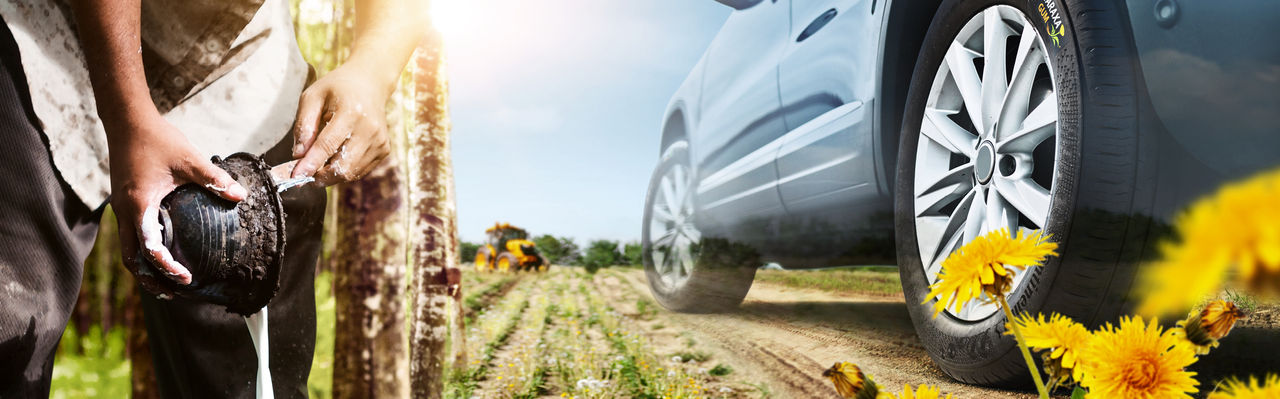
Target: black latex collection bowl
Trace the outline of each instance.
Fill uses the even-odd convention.
[[[224,200],[202,186],[191,184],[180,186],[162,200],[158,215],[163,231],[163,243],[177,261],[188,268],[192,275],[191,284],[179,286],[149,262],[142,261],[138,268],[139,275],[150,275],[165,288],[184,298],[225,306],[231,312],[249,316],[267,305],[278,289],[285,242],[283,208],[268,166],[260,157],[239,152],[223,159],[214,156],[213,162],[225,170],[248,191],[248,197],[238,203]]]

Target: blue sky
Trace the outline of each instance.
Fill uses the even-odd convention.
[[[442,27],[446,35],[451,89],[451,110],[459,227],[462,240],[481,241],[484,229],[499,220],[529,229],[531,233],[574,237],[580,243],[599,238],[625,241],[638,240],[647,182],[658,155],[659,128],[666,104],[731,11],[713,0],[541,0],[443,0]]]

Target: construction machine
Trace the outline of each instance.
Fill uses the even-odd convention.
[[[478,248],[475,260],[476,270],[481,272],[494,271],[504,272],[517,271],[538,271],[545,270],[549,265],[545,257],[537,251],[534,243],[528,239],[528,234],[526,230],[506,223],[496,223],[493,227],[486,229],[487,242]]]

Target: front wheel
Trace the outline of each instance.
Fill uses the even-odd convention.
[[[759,258],[750,246],[734,243],[722,238],[704,237],[695,222],[694,190],[693,175],[685,142],[677,142],[666,150],[651,180],[648,191],[642,229],[642,257],[651,291],[657,301],[667,309],[683,312],[712,312],[735,307],[741,303],[752,285],[756,269],[760,265]]]
[[[1092,326],[1117,316],[1138,261],[1118,248],[1141,243],[1130,214],[1135,214],[1140,146],[1136,100],[1138,87],[1124,15],[1111,2],[1086,0],[945,0],[934,18],[915,69],[903,122],[895,194],[898,261],[906,300],[920,339],[942,371],[963,382],[991,385],[1023,385],[1030,379],[1013,339],[1003,334],[1006,317],[984,297],[956,312],[950,309],[933,318],[929,286],[937,281],[944,258],[979,235],[1005,227],[1011,232],[1042,230],[1060,245],[1061,257],[1052,257],[1042,266],[1017,274],[1007,299],[1015,312],[1060,313]]]
[[[497,270],[503,273],[508,273],[520,267],[520,262],[518,257],[509,252],[502,252],[495,260],[496,270]]]

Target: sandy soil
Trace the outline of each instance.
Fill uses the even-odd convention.
[[[855,362],[885,390],[896,393],[906,384],[931,384],[959,398],[1034,398],[1035,394],[970,386],[950,379],[935,366],[917,338],[902,297],[870,296],[837,293],[756,282],[738,310],[720,314],[681,314],[663,310],[651,296],[643,272],[635,269],[608,269],[590,277],[572,269],[554,270],[547,274],[522,278],[487,299],[497,299],[514,288],[532,284],[533,299],[548,292],[548,284],[585,284],[622,318],[623,329],[641,334],[661,367],[683,371],[708,389],[709,396],[719,398],[839,398],[828,380],[820,376],[822,371],[837,361]],[[1280,372],[1280,358],[1274,349],[1280,344],[1280,304],[1262,304],[1218,348],[1194,364],[1203,391],[1209,391],[1221,378]],[[546,355],[540,344],[551,330],[565,328],[563,318],[552,315],[544,328],[518,328],[494,355],[490,377],[480,383],[477,397],[508,397],[507,382],[521,377],[530,360]],[[601,354],[610,351],[600,331],[586,331],[580,338]],[[544,397],[559,397],[558,386],[573,385],[553,372],[546,376],[549,383]],[[714,377],[706,372],[717,365],[732,366],[732,374]],[[675,361],[674,354],[705,353],[707,359]],[[527,309],[519,325],[532,327],[535,323]],[[569,294],[579,301],[579,308],[586,309],[585,296]]]
[[[681,331],[699,343],[699,347],[737,367],[737,378],[765,384],[773,397],[838,397],[828,380],[820,376],[822,371],[837,361],[855,362],[880,385],[889,391],[898,392],[905,383],[934,385],[959,397],[1010,398],[1034,398],[1033,394],[989,389],[965,385],[950,379],[934,366],[917,339],[902,298],[843,295],[756,283],[738,311],[726,314],[680,314],[660,310],[652,323],[665,323],[667,329]],[[618,281],[602,280],[602,293],[614,296],[617,302],[627,302],[627,297],[652,299],[641,270],[617,271]]]

